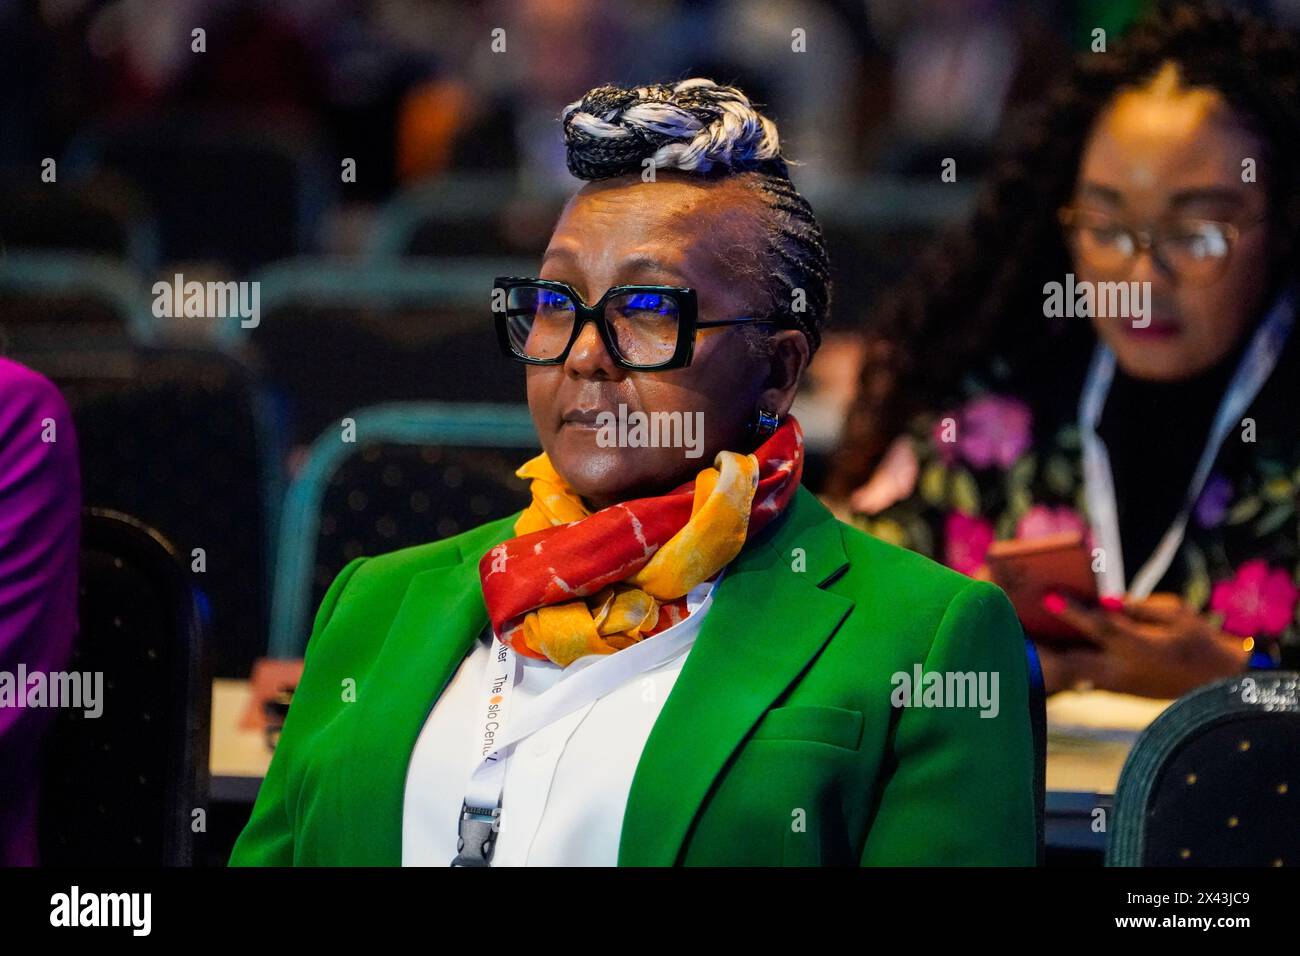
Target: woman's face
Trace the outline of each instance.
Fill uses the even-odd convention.
[[[1259,221],[1267,206],[1264,148],[1259,138],[1241,126],[1218,91],[1182,86],[1175,67],[1167,64],[1148,85],[1118,94],[1098,119],[1085,146],[1074,200],[1077,208],[1116,219],[1136,229],[1159,227],[1194,218],[1234,223],[1240,234],[1220,275],[1200,285],[1173,274],[1147,250],[1140,252],[1127,275],[1107,274],[1075,256],[1075,278],[1092,282],[1150,282],[1149,327],[1135,327],[1134,316],[1092,316],[1098,336],[1113,350],[1122,369],[1138,378],[1169,381],[1190,377],[1220,361],[1244,335],[1263,304],[1270,254],[1267,225]],[[1253,159],[1259,182],[1243,182],[1243,161]]]
[[[697,331],[692,362],[687,368],[653,372],[628,371],[614,364],[593,324],[586,324],[563,365],[526,367],[528,402],[543,447],[555,469],[593,508],[664,491],[710,466],[719,450],[752,450],[745,431],[760,406],[784,415],[788,411],[808,352],[803,333],[789,330],[774,331],[776,357],[754,356],[739,325]],[[737,277],[735,262],[757,255],[761,238],[758,199],[734,180],[703,182],[661,172],[656,182],[645,183],[637,175],[588,184],[567,203],[544,256],[540,277],[570,283],[588,304],[595,304],[611,285],[652,284],[692,287],[697,293],[700,322],[763,315],[763,290]],[[703,426],[697,447],[603,447],[594,417],[604,411],[618,416],[620,404],[626,413],[682,412]]]

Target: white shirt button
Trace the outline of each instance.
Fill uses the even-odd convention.
[[[548,752],[549,748],[548,744],[545,739],[538,738],[531,742],[531,753],[535,756],[539,757],[544,755]]]

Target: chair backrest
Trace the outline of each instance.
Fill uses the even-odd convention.
[[[130,263],[143,272],[150,273],[156,266],[156,233],[151,212],[126,181],[110,176],[96,177],[81,183],[62,183],[56,187],[39,181],[30,169],[0,171],[0,247],[6,252],[26,251],[71,252],[100,256]]]
[[[1211,683],[1179,699],[1157,718],[1137,740],[1124,765],[1118,785],[1106,863],[1113,866],[1290,866],[1300,862],[1300,689],[1300,673],[1260,671]]]
[[[403,256],[445,256],[524,257],[539,263],[567,195],[580,184],[576,181],[571,189],[524,181],[511,174],[448,174],[405,188],[380,209],[368,253],[378,261]]]
[[[75,253],[10,250],[0,258],[0,343],[11,353],[64,349],[106,347],[132,341],[147,343],[155,339],[156,331],[150,310],[150,298],[140,277],[119,261],[99,256]]]
[[[41,858],[44,865],[189,865],[194,857],[193,813],[206,803],[210,694],[204,629],[189,576],[174,548],[159,534],[133,518],[113,511],[86,509],[83,520],[80,574],[80,629],[68,672],[103,675],[99,716],[88,718],[83,710],[60,709],[46,738],[40,813]]]
[[[310,629],[311,617],[330,583],[347,562],[358,556],[377,554],[444,538],[516,511],[528,503],[527,486],[513,471],[539,450],[528,409],[518,406],[411,403],[364,409],[351,414],[354,441],[347,441],[341,426],[320,435],[286,497],[273,601],[270,652],[275,657],[301,657]]]
[[[265,380],[282,396],[289,411],[293,444],[304,445],[352,409],[393,402],[431,401],[520,402],[524,400],[524,378],[519,367],[500,355],[490,312],[492,278],[536,267],[512,261],[405,260],[367,265],[296,259],[261,274],[261,321],[250,335]]]
[[[24,355],[24,359],[59,385],[73,413],[81,462],[85,504],[130,513],[159,531],[179,549],[194,580],[210,602],[213,619],[213,652],[216,674],[223,677],[247,677],[253,660],[264,654],[269,608],[271,551],[281,498],[281,449],[277,429],[251,372],[226,354],[184,349],[130,349],[118,351]]]
[[[71,179],[110,171],[134,184],[156,212],[161,261],[220,261],[239,274],[312,248],[336,181],[325,173],[319,147],[308,130],[286,125],[250,122],[244,117],[216,110],[210,113],[165,115],[107,123],[82,133],[69,147],[63,166]]]
[[[565,200],[574,188],[521,181],[511,174],[447,174],[409,187],[391,199],[380,211],[368,252],[376,261],[403,256],[509,256],[539,262]],[[930,179],[877,176],[808,184],[804,190],[824,229],[838,302],[847,303],[840,317],[849,323],[858,322],[876,294],[897,281],[944,224],[959,220],[973,205],[974,189],[962,183],[940,183]]]

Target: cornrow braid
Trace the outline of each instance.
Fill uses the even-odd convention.
[[[689,173],[709,179],[737,177],[757,192],[763,208],[763,222],[767,240],[764,261],[744,270],[767,289],[773,318],[779,325],[803,331],[813,352],[817,349],[831,300],[830,264],[823,235],[812,208],[791,182],[787,162],[781,155],[779,133],[774,122],[759,112],[741,90],[699,77],[675,83],[626,88],[608,85],[595,88],[561,111],[569,170],[576,178],[594,181],[642,172],[646,166]]]
[[[810,205],[787,177],[762,174],[753,178],[752,184],[765,199],[770,272],[767,279],[772,313],[780,324],[803,330],[809,339],[810,350],[815,352],[821,341],[820,330],[829,311],[832,290],[829,257],[821,228]]]

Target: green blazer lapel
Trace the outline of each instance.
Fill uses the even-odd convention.
[[[359,783],[348,791],[356,805],[348,808],[345,819],[368,820],[364,831],[348,832],[344,858],[361,865],[400,865],[402,854],[402,827],[405,788],[409,759],[429,713],[488,620],[478,575],[478,556],[461,554],[449,563],[414,574],[372,671],[384,675],[383,683],[365,683],[357,688],[354,752],[362,755],[355,768]]]
[[[821,588],[848,566],[838,522],[811,493],[800,487],[782,521],[749,543],[724,574],[695,643],[645,745],[629,792],[619,850],[619,866],[669,866],[677,863],[687,836],[718,774],[756,723],[815,657],[852,608],[854,602]]]

